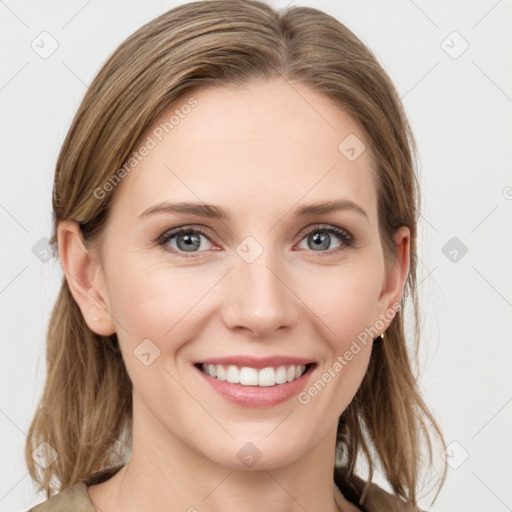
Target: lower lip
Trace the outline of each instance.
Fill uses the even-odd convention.
[[[294,381],[272,386],[246,386],[239,384],[234,384],[214,378],[204,373],[198,368],[194,366],[201,376],[212,389],[234,403],[240,406],[258,408],[264,408],[273,406],[282,403],[299,394],[304,387],[310,375],[314,369],[314,366],[309,367],[303,375]]]

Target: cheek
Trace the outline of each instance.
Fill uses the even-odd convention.
[[[134,385],[134,392],[146,397],[151,402],[155,397],[154,388],[162,390],[164,396],[180,396],[180,388],[174,385],[174,380],[163,369],[167,369],[174,375],[173,359],[165,356],[175,355],[181,345],[186,344],[192,335],[194,311],[194,305],[206,291],[201,291],[205,286],[198,282],[191,286],[189,276],[175,269],[150,268],[146,265],[138,264],[135,258],[133,261],[125,261],[112,270],[109,283],[112,291],[110,295],[112,314],[118,324],[116,327],[126,369]]]
[[[331,410],[333,414],[338,415],[348,406],[360,385],[366,371],[371,353],[373,339],[375,335],[369,330],[376,320],[377,302],[381,289],[383,267],[379,266],[379,260],[370,258],[364,262],[359,262],[338,267],[336,272],[318,273],[302,291],[306,303],[311,305],[318,318],[316,326],[321,332],[320,336],[325,340],[328,355],[318,376],[318,380],[303,395],[304,403],[315,400],[320,408]],[[330,390],[325,393],[320,391],[325,387]],[[306,299],[306,289],[311,290]]]
[[[315,380],[299,399],[306,404],[312,402],[321,410],[335,418],[343,412],[352,400],[363,379],[367,369],[375,335],[368,331],[375,320],[375,308],[379,290],[375,285],[376,279],[353,268],[336,283],[326,281],[323,294],[315,295],[315,311],[321,321],[317,322],[318,329],[322,329],[322,336],[325,342],[323,346],[326,356],[323,360],[322,367]]]
[[[381,291],[382,271],[377,261],[367,261],[362,263],[342,265],[330,272],[316,272],[314,276],[306,282],[301,281],[299,294],[304,298],[304,302],[310,306],[315,315],[317,315],[328,339],[332,340],[333,349],[341,350],[362,332],[371,326],[376,319],[378,300]]]
[[[218,276],[206,271],[193,270],[167,266],[161,263],[149,265],[140,258],[132,258],[114,267],[110,275],[111,299],[111,311],[118,324],[118,333],[122,345],[131,352],[144,340],[151,339],[162,352],[170,350],[175,351],[191,337],[197,328],[198,321],[202,314],[203,298],[218,280]]]
[[[179,317],[183,316],[186,305],[192,301],[197,295],[197,283],[190,287],[190,275],[182,270],[154,262],[148,253],[134,254],[123,257],[121,251],[117,254],[112,254],[109,267],[109,283],[112,314],[121,321],[126,323],[125,327],[130,333],[145,336],[153,335],[160,337],[168,330]]]

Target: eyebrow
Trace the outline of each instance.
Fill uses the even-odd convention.
[[[229,213],[221,207],[204,203],[184,202],[172,203],[166,201],[150,207],[140,214],[139,219],[158,213],[181,214],[187,214],[228,221],[230,217]],[[344,211],[342,210],[355,211],[368,219],[367,213],[361,206],[350,200],[342,199],[344,200],[330,201],[303,205],[292,211],[292,215],[299,217],[309,217],[315,215],[328,213],[334,211]]]

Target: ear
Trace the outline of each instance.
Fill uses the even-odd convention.
[[[110,308],[108,297],[104,283],[103,272],[97,253],[85,246],[80,228],[76,221],[61,221],[58,225],[58,244],[60,261],[70,290],[89,328],[98,335],[108,336],[116,332],[114,322],[109,312]]]
[[[388,328],[398,309],[397,305],[400,304],[403,291],[408,275],[410,263],[410,230],[405,225],[398,229],[394,235],[396,261],[384,280],[383,288],[378,301],[378,308],[379,318],[386,324],[382,331],[383,332]]]

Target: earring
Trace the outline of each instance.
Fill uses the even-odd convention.
[[[385,333],[381,333],[379,337],[382,339],[384,339],[385,335]]]

